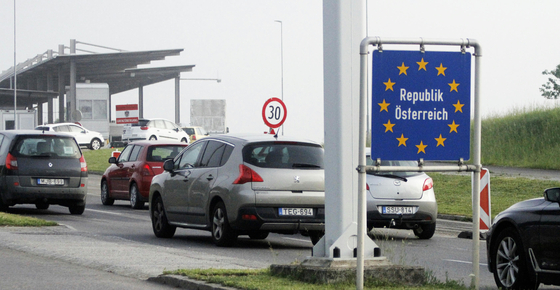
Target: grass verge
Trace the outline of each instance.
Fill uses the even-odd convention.
[[[54,226],[58,225],[56,222],[48,221],[31,217],[28,217],[1,212],[0,213],[0,226],[8,226],[29,227],[50,226]]]

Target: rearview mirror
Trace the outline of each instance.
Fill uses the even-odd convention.
[[[117,160],[116,157],[110,157],[108,160],[109,163],[113,164],[117,164]]]
[[[544,191],[544,194],[545,200],[558,203],[560,200],[560,188],[549,188]]]
[[[173,160],[170,159],[166,160],[163,164],[163,169],[166,171],[172,172],[174,168],[174,165]]]

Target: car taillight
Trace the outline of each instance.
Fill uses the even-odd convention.
[[[250,168],[240,163],[239,168],[240,173],[238,177],[233,183],[234,184],[243,184],[249,182],[263,182],[263,181],[262,177],[253,170]]]
[[[17,170],[18,168],[17,159],[10,153],[8,153],[6,159],[6,168],[10,170]]]
[[[368,190],[370,190],[369,184],[366,183],[366,190],[370,191]]]
[[[192,139],[193,141],[196,140],[196,135],[192,135]]]
[[[424,191],[428,190],[433,188],[433,182],[432,178],[429,178],[424,181],[423,190]]]
[[[82,173],[83,172],[87,172],[87,164],[83,155],[82,155],[79,160],[80,160],[80,165]]]
[[[139,128],[142,130],[147,130],[150,128],[146,126],[143,126]]]
[[[155,175],[150,165],[146,164],[143,167],[142,171],[142,175],[147,176],[151,176]]]

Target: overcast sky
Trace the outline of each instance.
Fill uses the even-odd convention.
[[[16,59],[18,63],[50,49],[57,50],[59,44],[69,45],[70,39],[133,51],[183,48],[181,55],[154,62],[150,66],[196,65],[192,72],[182,74],[182,78],[220,78],[222,82],[206,81],[181,81],[181,122],[189,124],[190,99],[225,99],[227,103],[227,124],[231,132],[249,132],[260,133],[266,130],[261,114],[263,104],[269,97],[282,97],[281,26],[276,20],[282,20],[284,61],[283,98],[289,112],[284,127],[284,134],[310,138],[322,143],[324,131],[323,123],[322,0],[236,1],[174,1],[106,0],[86,1],[64,0],[16,0]],[[554,104],[540,96],[539,88],[547,79],[540,72],[553,69],[560,63],[560,36],[556,32],[556,20],[560,5],[560,1],[380,1],[368,0],[368,32],[370,36],[393,37],[417,37],[451,39],[470,38],[478,40],[483,50],[481,70],[482,117]],[[144,88],[145,109],[144,116],[174,119],[174,81],[168,81]],[[14,37],[13,0],[1,0],[0,18],[0,70],[4,71],[12,66],[14,61]],[[115,104],[137,103],[137,90],[113,95],[113,118]],[[103,52],[109,52],[79,44],[78,48]]]

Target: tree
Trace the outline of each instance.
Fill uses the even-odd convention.
[[[546,70],[541,73],[544,75],[549,75],[548,81],[547,83],[542,85],[543,86],[539,89],[541,92],[542,96],[548,99],[558,99],[560,96],[560,63],[556,68],[555,70],[551,71]]]

